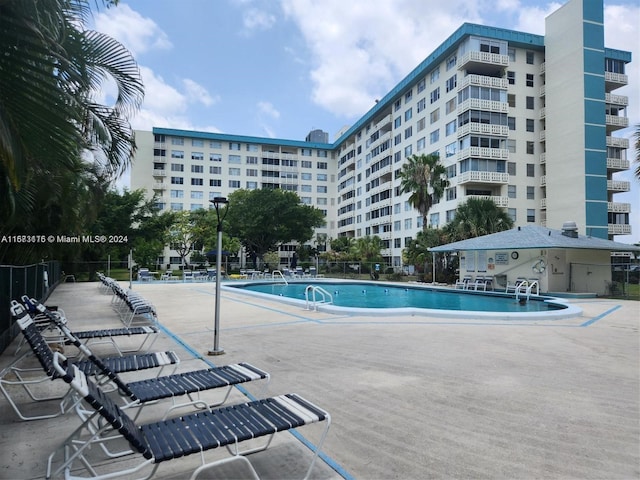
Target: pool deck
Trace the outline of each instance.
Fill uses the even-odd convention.
[[[221,289],[220,346],[226,354],[212,357],[205,355],[213,344],[215,283],[134,283],[133,289],[155,304],[163,331],[153,350],[176,349],[182,360],[180,370],[200,369],[208,362],[218,365],[245,361],[267,370],[272,376],[267,395],[296,392],[331,413],[332,425],[311,479],[544,478],[640,479],[640,306],[639,302],[595,298],[566,300],[584,311],[581,317],[551,320],[537,319],[448,318],[444,316],[399,315],[390,317],[308,311],[298,306]],[[0,401],[0,479],[44,479],[47,455],[79,424],[74,413],[58,419],[21,422],[3,397]],[[308,446],[316,443],[321,430],[314,425],[279,434],[269,450],[248,457],[263,479],[301,478],[312,456]],[[99,292],[98,283],[65,283],[55,290],[46,304],[63,307],[73,330],[122,326],[110,305],[110,296]],[[199,462],[198,454],[161,464],[154,478],[165,480],[187,478]],[[232,393],[232,402],[260,395],[258,381]],[[19,337],[0,357],[0,369],[11,362]],[[217,478],[242,478],[244,474],[228,466]],[[107,347],[96,347],[97,353],[107,354]],[[124,462],[120,460],[109,463],[115,469]]]

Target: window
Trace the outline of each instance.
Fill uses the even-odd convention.
[[[317,157],[323,158],[327,158],[328,156],[327,151],[325,150],[317,150]]]
[[[204,141],[200,139],[192,139],[192,146],[197,147],[203,147],[204,145]]]
[[[516,60],[516,49],[512,47],[509,47],[508,50],[509,61],[511,62],[515,62]]]
[[[154,157],[165,157],[166,155],[166,150],[164,149],[154,149]]]
[[[179,159],[183,159],[184,157],[184,151],[176,150],[172,150],[171,154],[171,158]]]
[[[439,141],[439,129],[437,129],[430,133],[430,144],[433,144]]]
[[[531,186],[527,186],[527,192],[526,194],[528,199],[532,200],[535,199],[535,187]]]
[[[210,166],[209,171],[210,174],[221,174],[221,166]]]
[[[514,162],[507,162],[507,173],[510,175],[515,176],[516,174],[516,163]]]
[[[456,154],[457,150],[457,144],[458,143],[454,142],[445,146],[445,157],[447,158],[452,156]]]
[[[254,156],[247,156],[245,160],[246,165],[247,164],[256,165],[258,164],[258,157]]]
[[[439,100],[440,96],[440,87],[438,87],[430,93],[430,103],[432,104],[438,100]]]
[[[438,66],[437,68],[430,73],[430,83],[432,84],[438,80],[439,79],[439,75],[440,71]]]
[[[311,205],[312,203],[312,198],[307,196],[301,196],[300,199],[301,203],[307,205]]]
[[[412,219],[410,218],[404,220],[404,229],[406,230],[410,230],[412,227]]]
[[[508,185],[508,198],[516,198],[516,186],[514,185]]]
[[[192,152],[191,157],[192,160],[197,161],[203,161],[204,159],[204,153],[200,152]]]
[[[183,198],[184,196],[184,191],[182,190],[171,190],[170,193],[170,197],[173,198]]]
[[[534,132],[534,119],[526,119],[526,131],[529,132]]]
[[[516,153],[516,140],[514,139],[507,139],[507,143],[506,144],[507,150],[511,153]]]
[[[515,94],[508,94],[507,97],[507,99],[509,107],[515,108],[516,106],[516,99]]]
[[[328,189],[326,185],[318,185],[316,191],[318,193],[327,193]]]
[[[423,118],[419,119],[417,123],[417,131],[419,132],[425,128],[426,124],[426,119],[424,116]]]
[[[510,130],[515,131],[516,129],[516,118],[514,117],[507,117],[507,122],[509,129]]]
[[[171,177],[171,184],[182,185],[183,183],[183,177]]]
[[[394,248],[401,248],[401,239],[399,238],[394,238]]]
[[[259,188],[257,182],[253,181],[247,181],[246,184],[246,188],[252,190]]]
[[[219,179],[211,179],[209,182],[209,186],[212,187],[221,187],[222,185],[222,181]]]
[[[229,188],[240,188],[241,184],[242,183],[238,180],[229,180],[228,182]]]
[[[204,192],[202,191],[192,191],[190,196],[192,200],[193,199],[203,199],[204,197]]]
[[[447,188],[445,192],[445,197],[447,201],[451,200],[455,200],[457,197],[457,188],[455,187],[451,187],[453,188]]]
[[[154,134],[154,142],[163,143],[167,140],[166,139],[165,135],[159,134]]]
[[[448,71],[451,69],[456,67],[457,61],[457,55],[452,55],[454,56],[449,57],[446,62],[446,70]]]
[[[312,180],[312,174],[310,173],[301,173],[301,179],[304,180]]]
[[[419,139],[416,144],[417,150],[419,152],[424,149],[426,145],[426,141],[425,137],[423,137]]]
[[[302,184],[301,187],[301,192],[311,193],[312,191],[312,185],[306,184]]]
[[[527,141],[526,144],[526,153],[529,154],[533,155],[534,153],[534,142],[530,141]]]
[[[430,113],[430,123],[432,124],[438,121],[440,117],[439,114],[439,108],[436,109]]]
[[[426,106],[426,100],[427,99],[423,98],[419,100],[417,104],[417,113],[420,113]]]
[[[183,204],[181,203],[171,203],[170,205],[170,209],[173,211],[182,211],[183,209]]]
[[[526,54],[526,63],[529,64],[534,64],[534,52],[532,51],[527,51]]]
[[[191,172],[194,173],[204,173],[204,169],[203,165],[191,165]]]
[[[313,165],[311,161],[307,160],[302,160],[301,163],[301,167],[304,168],[313,168]]]
[[[237,151],[241,150],[241,144],[236,142],[229,142],[229,150],[237,150]]]
[[[534,75],[532,74],[526,74],[526,86],[529,87],[534,87]]]
[[[222,147],[222,143],[219,141],[210,141],[210,143],[209,145],[211,149],[221,149]]]
[[[402,141],[402,134],[396,134],[394,138],[394,145],[397,145],[401,143]]]
[[[328,163],[326,162],[317,162],[317,169],[328,169]]]
[[[327,181],[327,174],[322,174],[318,173],[316,176],[317,181]]]
[[[456,132],[457,125],[457,121],[455,120],[452,121],[446,124],[445,129],[445,135],[448,136]]]
[[[193,203],[191,204],[190,205],[190,209],[191,211],[195,211],[198,210],[203,209],[203,204],[199,203]]]
[[[316,202],[318,206],[319,205],[327,205],[327,198],[322,197],[318,197]]]
[[[241,169],[239,168],[229,168],[229,176],[240,176],[241,174]]]
[[[412,117],[412,108],[409,108],[409,109],[405,111],[404,116],[405,121],[407,121],[411,119]]]
[[[184,165],[182,164],[178,164],[172,163],[171,166],[171,171],[178,172],[183,172],[184,170]]]
[[[439,224],[439,213],[433,213],[430,215],[429,224],[432,228],[433,227],[437,228]]]
[[[405,147],[404,152],[405,157],[409,157],[411,156],[413,152],[412,151],[412,145],[409,145]]]
[[[241,156],[239,155],[229,155],[228,159],[228,163],[233,164],[240,164],[241,162]]]
[[[411,137],[412,135],[412,127],[408,127],[407,129],[406,127],[404,134],[404,138],[407,139]]]
[[[250,152],[255,152],[259,151],[258,145],[252,144],[247,144],[246,146],[246,150]]]
[[[457,101],[456,97],[455,97],[445,103],[445,114],[448,114],[455,111],[456,109]]]
[[[515,85],[515,72],[513,71],[507,71],[507,74],[508,84],[513,85]]]
[[[394,121],[394,128],[398,128],[400,127],[402,123],[402,118],[400,117],[396,117]]]
[[[173,146],[174,145],[184,145],[184,139],[182,138],[172,138],[171,142]]]
[[[191,181],[191,185],[196,186],[202,186],[203,184],[203,179],[201,178],[192,178]]]
[[[453,76],[449,78],[446,82],[446,92],[449,92],[455,89],[457,85],[457,75],[453,75]]]
[[[217,153],[210,153],[209,158],[210,161],[219,162],[223,161],[222,160],[222,155]]]
[[[419,81],[417,85],[417,93],[419,93],[425,90],[426,86],[426,79],[423,79]]]
[[[412,90],[409,90],[409,91],[405,93],[405,103],[408,103],[412,98]]]
[[[301,155],[304,156],[312,156],[312,149],[308,148],[301,148]]]
[[[402,103],[401,99],[398,99],[394,104],[394,111],[398,111],[401,107]]]
[[[528,163],[527,165],[526,163],[526,173],[527,177],[534,177],[535,175],[535,165],[533,164]]]
[[[257,177],[258,175],[258,170],[256,169],[247,169],[246,172],[246,176]]]
[[[535,209],[527,209],[527,222],[535,222]]]
[[[534,97],[530,96],[527,96],[526,99],[526,108],[529,109],[534,109]]]

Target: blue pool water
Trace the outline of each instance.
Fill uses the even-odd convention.
[[[410,307],[428,309],[486,312],[515,312],[519,313],[540,312],[564,309],[564,305],[546,302],[539,299],[532,299],[521,305],[513,296],[466,293],[454,290],[434,289],[429,288],[358,282],[338,282],[291,283],[287,284],[269,282],[235,285],[233,287],[260,293],[291,298],[305,301],[305,288],[311,284],[321,287],[333,296],[333,305],[344,307],[369,308],[377,309]],[[316,299],[321,298],[316,294]]]

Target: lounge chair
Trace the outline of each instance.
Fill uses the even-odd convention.
[[[14,300],[10,310],[32,351],[25,353],[0,372],[0,389],[7,399],[19,418],[26,421],[57,417],[67,412],[71,406],[67,393],[40,396],[32,389],[37,385],[48,382],[56,377],[52,362],[54,353],[27,310]],[[174,352],[160,352],[138,355],[113,357],[104,359],[90,358],[79,360],[73,363],[87,375],[97,375],[102,374],[102,370],[98,368],[99,364],[105,365],[112,372],[120,373],[158,367],[162,367],[179,363],[179,359]],[[8,388],[21,386],[26,392],[30,399],[36,402],[54,401],[59,400],[59,405],[53,412],[30,416],[23,412],[13,398]],[[40,363],[41,368],[29,368],[21,367],[22,362],[32,352]]]
[[[468,289],[470,284],[472,283],[473,279],[470,275],[466,275],[461,279],[457,280],[455,286],[456,289],[461,289],[466,290]]]
[[[86,419],[48,458],[46,479],[64,472],[66,479],[79,468],[83,468],[94,478],[132,477],[148,467],[151,471],[143,478],[151,478],[161,462],[196,453],[201,453],[201,465],[193,471],[190,479],[194,479],[203,471],[231,462],[242,462],[250,469],[254,478],[258,478],[257,473],[245,455],[264,450],[269,446],[275,433],[319,422],[327,422],[324,429],[305,478],[309,477],[330,426],[330,414],[296,394],[283,395],[164,420],[138,425],[101,390],[96,384],[73,365],[65,365],[63,354],[56,353],[54,357],[54,369],[74,389],[88,406],[84,411],[78,406],[79,413]],[[115,439],[115,434],[128,442],[130,449],[127,453],[134,453],[141,457],[140,462],[136,465],[127,464],[121,471],[113,472],[114,462],[107,462],[109,471],[98,473],[105,462],[100,459],[92,464],[94,455],[86,455],[94,445]],[[206,462],[203,451],[225,446],[234,456],[211,462]],[[267,444],[244,451],[239,451],[239,443],[268,435]],[[63,462],[53,470],[54,461],[60,455]],[[104,421],[98,422],[100,416]]]
[[[527,285],[528,287],[528,281],[527,279],[522,277],[518,277],[515,282],[514,284],[507,283],[505,290],[506,293],[516,293],[519,291],[525,292]]]

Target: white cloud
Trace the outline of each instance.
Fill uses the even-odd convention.
[[[206,88],[194,81],[190,79],[183,79],[183,84],[186,90],[186,94],[189,100],[194,103],[200,103],[206,106],[210,106],[215,104],[220,100],[219,96],[212,97],[206,89]]]
[[[268,30],[275,24],[276,20],[275,15],[269,13],[255,8],[251,8],[243,13],[243,25],[245,29],[249,31],[260,30]]]
[[[280,118],[280,112],[269,102],[263,101],[259,101],[257,106],[259,113],[264,114],[275,119]]]
[[[133,10],[126,4],[120,3],[117,8],[110,8],[96,13],[94,17],[96,30],[104,33],[116,39],[120,42],[136,57],[141,54],[151,50],[168,50],[172,48],[172,44],[166,34],[152,19],[144,17],[137,12]]]

